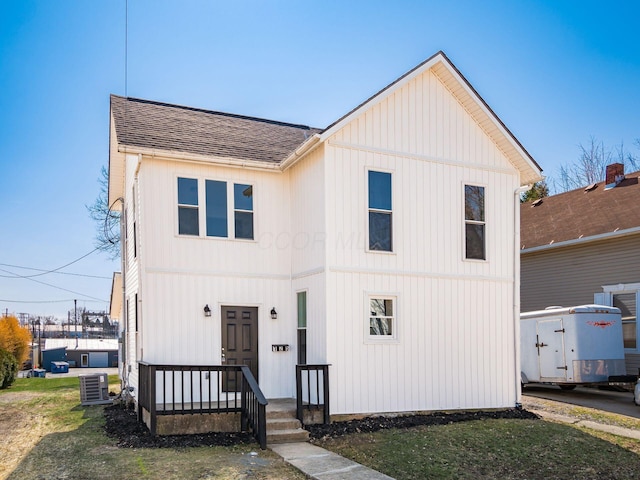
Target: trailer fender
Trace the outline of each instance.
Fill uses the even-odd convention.
[[[523,385],[529,383],[529,381],[525,373],[521,371],[521,382]]]

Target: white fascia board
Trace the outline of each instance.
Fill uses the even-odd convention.
[[[636,227],[628,229],[615,231],[607,233],[560,242],[523,249],[520,250],[521,254],[533,253],[564,247],[579,245],[597,241],[611,239],[640,233],[640,227]]]
[[[231,157],[221,157],[187,153],[175,151],[159,150],[143,147],[119,145],[117,151],[126,154],[138,154],[153,158],[180,161],[184,161],[231,167],[252,169],[256,170],[281,172],[280,163],[275,163],[246,160],[239,159]]]
[[[292,153],[282,162],[279,165],[280,170],[284,171],[294,165],[305,156],[316,148],[321,142],[320,140],[321,138],[320,134],[315,134],[306,140]]]

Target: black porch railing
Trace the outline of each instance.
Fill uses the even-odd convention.
[[[267,402],[249,368],[243,365],[194,366],[172,365],[155,365],[139,361],[139,371],[138,418],[142,418],[142,407],[150,413],[150,423],[149,428],[152,435],[156,435],[158,415],[240,413],[241,430],[252,432],[262,449],[266,449],[266,408]]]
[[[296,395],[297,417],[304,425],[304,410],[308,410],[311,414],[314,410],[318,411],[322,410],[324,424],[330,424],[329,385],[329,364],[317,364],[315,365],[296,365]]]

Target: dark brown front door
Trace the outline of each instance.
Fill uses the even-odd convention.
[[[222,321],[222,360],[225,365],[247,365],[258,382],[258,307],[247,307],[223,306],[221,315]],[[223,378],[223,391],[229,392],[240,391],[238,383],[240,376],[226,375]]]

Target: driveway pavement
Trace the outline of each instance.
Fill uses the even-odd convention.
[[[541,398],[587,407],[636,418],[640,418],[640,406],[636,406],[633,402],[633,392],[621,392],[617,391],[601,390],[597,388],[583,387],[578,387],[574,390],[569,391],[563,390],[556,386],[546,385],[532,385],[526,386],[523,390],[523,396],[527,396]]]

